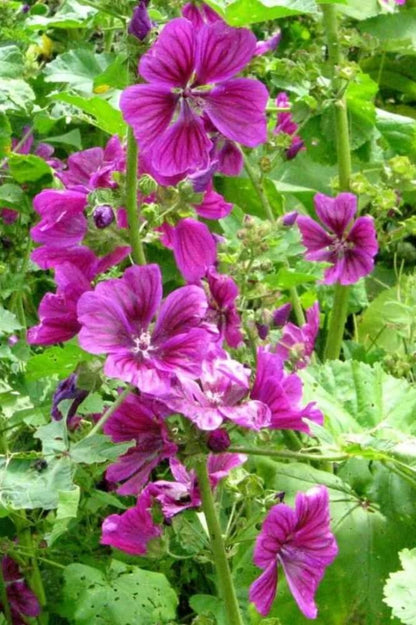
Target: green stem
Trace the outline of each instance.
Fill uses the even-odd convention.
[[[352,169],[351,164],[351,152],[347,103],[345,95],[336,98],[334,105],[337,146],[339,184],[340,191],[349,191],[350,183]],[[338,284],[335,286],[334,303],[324,353],[324,357],[328,359],[339,359],[344,331],[348,310],[348,298],[349,288]],[[343,81],[337,77],[337,68],[342,64],[342,55],[339,40],[337,18],[337,8],[333,5],[322,5],[324,28],[327,40],[329,60],[332,76],[332,83],[334,94],[343,93]]]
[[[296,460],[301,461],[305,460],[310,461],[343,461],[348,459],[350,455],[344,454],[324,455],[320,454],[308,453],[277,449],[257,449],[242,447],[229,447],[227,451],[231,453],[238,453],[250,455],[265,456],[279,458],[285,460]]]
[[[343,337],[348,308],[349,288],[336,283],[334,293],[334,301],[332,309],[325,348],[324,353],[324,360],[328,359],[333,360],[338,359],[341,351]]]
[[[126,175],[126,205],[130,242],[132,250],[132,256],[135,263],[141,265],[146,264],[146,259],[140,235],[139,224],[139,209],[137,201],[137,180],[138,158],[138,147],[132,130],[129,126],[127,137],[127,152]]]
[[[243,622],[228,562],[224,543],[211,488],[207,468],[207,457],[204,456],[196,462],[195,468],[198,480],[201,496],[203,510],[206,520],[211,543],[211,547],[218,579],[218,586],[224,601],[227,618],[226,619],[227,625],[243,625]]]
[[[264,190],[263,186],[257,176],[255,171],[249,162],[248,158],[243,153],[244,161],[244,166],[247,174],[257,194],[268,219],[274,223],[275,219],[272,208],[270,204],[267,196]]]
[[[13,621],[10,607],[7,595],[6,584],[4,578],[2,566],[0,566],[0,600],[2,607],[2,611],[4,614],[7,625],[13,625]]]
[[[107,409],[99,420],[87,435],[85,438],[91,437],[99,432],[107,421],[115,411],[123,402],[127,395],[136,387],[129,385],[118,397],[116,401]]]
[[[297,322],[299,326],[305,325],[306,321],[302,306],[300,300],[296,287],[291,287],[289,290],[290,296]]]
[[[24,511],[22,511],[24,516],[20,523],[15,518],[14,522],[16,526],[19,542],[20,545],[25,548],[29,556],[31,569],[28,578],[29,584],[37,598],[42,609],[40,616],[38,618],[38,622],[42,625],[47,625],[49,620],[47,612],[42,610],[46,604],[46,597],[43,582],[39,568],[37,559],[35,546],[33,542],[32,534]]]

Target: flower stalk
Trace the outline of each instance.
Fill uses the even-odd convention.
[[[333,91],[335,95],[334,111],[337,143],[338,174],[340,191],[346,191],[350,190],[351,166],[351,151],[349,131],[348,112],[346,97],[343,93],[343,81],[337,75],[338,69],[342,62],[342,55],[339,40],[337,17],[337,10],[335,5],[322,5],[324,29],[328,48],[328,60],[331,67]],[[338,359],[340,355],[348,309],[348,301],[349,287],[337,284],[335,288],[333,306],[324,353],[324,359]]]
[[[132,257],[135,263],[141,265],[146,264],[146,259],[140,234],[139,213],[139,209],[137,199],[137,181],[138,159],[138,148],[133,131],[129,126],[127,137],[127,151],[126,174],[126,205],[130,243],[132,250]]]
[[[100,432],[101,429],[111,416],[118,408],[122,404],[124,400],[135,388],[134,386],[128,385],[126,389],[122,392],[114,403],[107,409],[99,420],[87,435],[85,438],[90,437]]]
[[[223,598],[225,606],[227,625],[244,625],[240,611],[236,594],[229,566],[222,534],[209,479],[206,456],[202,456],[195,464],[195,468],[198,479],[203,511],[206,519],[215,567],[218,578],[218,587]]]
[[[250,455],[263,456],[277,458],[284,460],[311,461],[323,461],[338,462],[346,460],[351,456],[347,454],[336,453],[327,455],[282,449],[273,449],[261,448],[261,449],[242,447],[229,447],[227,451],[230,453],[236,453]]]

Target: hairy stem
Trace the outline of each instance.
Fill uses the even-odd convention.
[[[139,224],[139,209],[137,199],[137,181],[138,159],[138,147],[132,130],[129,126],[127,137],[127,152],[126,175],[126,206],[128,222],[129,237],[132,250],[132,257],[135,263],[141,265],[146,264],[146,259],[140,235]]]
[[[342,62],[342,55],[339,40],[337,17],[337,8],[333,5],[322,5],[324,27],[328,48],[328,57],[331,68],[332,78],[332,85],[335,98],[334,108],[337,143],[337,150],[339,185],[341,191],[348,191],[350,187],[351,169],[351,153],[348,116],[347,103],[345,95],[339,96],[338,94],[343,92],[343,81],[337,77],[338,68]],[[339,359],[344,331],[348,310],[348,297],[349,287],[337,284],[335,288],[333,309],[330,320],[324,355],[325,359]]]
[[[265,192],[263,186],[257,176],[255,171],[249,162],[248,158],[244,154],[244,164],[245,170],[259,198],[261,204],[265,212],[267,217],[271,222],[275,221],[272,208]]]
[[[120,394],[115,402],[107,409],[99,420],[87,435],[85,438],[91,437],[93,435],[97,434],[115,411],[123,402],[127,396],[135,387],[129,384],[124,391]]]
[[[207,457],[204,456],[196,462],[195,468],[201,495],[202,505],[203,510],[207,523],[213,557],[218,580],[218,587],[223,598],[227,617],[226,619],[227,625],[244,625],[240,611],[234,586],[232,579],[218,517],[211,488],[207,467]]]
[[[306,453],[298,451],[275,449],[257,449],[242,447],[229,447],[227,451],[231,453],[239,453],[244,454],[279,458],[285,460],[296,460],[300,461],[304,460],[309,461],[342,461],[348,459],[350,455],[344,454],[325,455],[312,453]]]

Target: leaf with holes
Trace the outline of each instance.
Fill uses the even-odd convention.
[[[393,615],[400,619],[405,625],[416,625],[416,589],[415,585],[416,573],[416,549],[409,550],[405,548],[399,555],[402,567],[402,570],[391,574],[384,588],[384,602],[392,608]]]
[[[175,619],[178,598],[163,574],[148,571],[113,560],[109,569],[106,573],[92,567],[77,563],[67,566],[64,573],[65,584],[63,594],[63,601],[60,607],[60,614],[76,625],[147,625],[164,624]]]

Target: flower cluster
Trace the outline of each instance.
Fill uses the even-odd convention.
[[[251,366],[236,357],[244,343],[236,281],[219,271],[217,239],[201,219],[216,220],[227,216],[233,208],[214,188],[214,174],[239,175],[244,164],[240,144],[253,149],[267,140],[266,109],[268,93],[262,82],[240,75],[254,57],[276,48],[280,35],[259,43],[250,30],[230,28],[209,6],[186,4],[182,16],[169,22],[139,62],[140,84],[132,85],[122,92],[120,107],[141,149],[137,175],[153,182],[149,194],[139,185],[138,203],[156,203],[169,186],[181,185],[187,194],[186,209],[150,225],[163,245],[171,250],[186,284],[164,295],[161,271],[157,264],[117,268],[117,278],[105,276],[106,271],[126,260],[131,248],[121,245],[101,257],[85,244],[89,234],[104,238],[109,225],[121,236],[128,225],[123,204],[127,151],[118,136],[111,137],[105,148],[91,148],[72,155],[55,170],[62,188],[44,190],[34,198],[34,208],[40,219],[30,232],[33,240],[40,245],[32,254],[32,259],[41,269],[53,269],[57,292],[45,294],[39,306],[40,323],[29,330],[28,342],[47,346],[77,337],[83,350],[102,358],[104,375],[132,386],[129,393],[106,421],[103,431],[116,443],[131,441],[130,448],[106,469],[106,480],[120,495],[135,496],[136,504],[121,514],[112,514],[103,522],[101,542],[139,556],[147,553],[150,542],[161,536],[165,524],[182,511],[202,505],[197,474],[182,435],[190,432],[196,453],[205,453],[210,484],[213,490],[230,471],[246,462],[246,456],[229,450],[232,430],[271,433],[276,430],[290,430],[311,436],[311,424],[323,424],[323,415],[314,402],[304,405],[302,380],[296,372],[309,364],[319,329],[319,304],[307,310],[307,321],[300,327],[289,321],[290,304],[274,312],[273,321],[281,330],[280,340],[254,349]],[[252,587],[251,598],[262,615],[268,614],[276,592],[277,564],[282,564],[295,598],[306,617],[316,617],[314,594],[326,568],[336,555],[336,545],[329,528],[328,492],[322,486],[311,492],[298,494],[294,510],[281,503],[269,512],[256,546],[255,563],[265,571]],[[309,259],[333,262],[332,278],[346,284],[344,276],[360,275],[357,258],[368,271],[377,246],[371,238],[369,218],[360,218],[350,227],[356,211],[346,206],[353,196],[332,199],[316,196],[317,212],[330,234],[309,217],[295,215],[288,225],[297,219]],[[53,400],[52,418],[63,419],[59,406],[62,400],[72,401],[67,416],[70,427],[78,425],[77,409],[88,391],[78,388],[76,372],[58,385]],[[290,135],[289,159],[304,147],[289,111],[279,112],[275,132]],[[148,1],[140,0],[129,27],[130,34],[144,41],[152,27],[147,11]],[[161,462],[168,467],[160,480],[153,476]],[[279,94],[277,106],[288,108],[287,94]],[[99,200],[110,196],[116,205]]]

